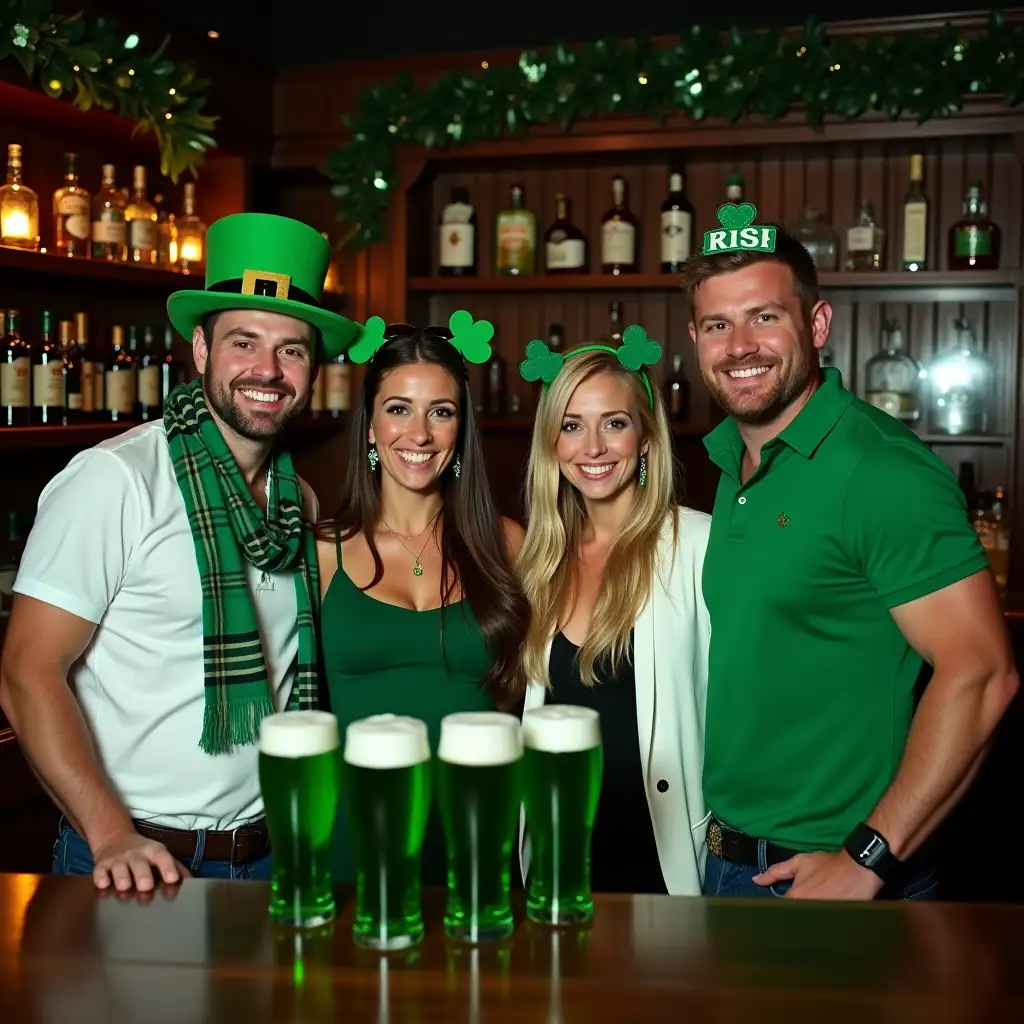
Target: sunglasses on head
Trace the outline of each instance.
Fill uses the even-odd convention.
[[[386,342],[400,338],[411,337],[419,334],[446,341],[450,340],[454,336],[447,326],[433,325],[421,329],[406,323],[398,323],[388,324],[384,329],[383,336]]]

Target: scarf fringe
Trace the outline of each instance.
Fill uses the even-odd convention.
[[[268,697],[260,696],[243,700],[233,699],[213,705],[207,705],[204,711],[203,727],[199,745],[201,750],[208,755],[229,754],[235,746],[258,744],[260,724],[265,717],[273,713],[273,707]]]

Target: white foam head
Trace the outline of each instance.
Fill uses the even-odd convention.
[[[332,713],[321,711],[288,711],[265,716],[260,723],[259,751],[264,754],[285,758],[296,758],[314,756],[335,750],[340,746],[337,720]]]
[[[551,704],[525,712],[522,723],[524,746],[547,753],[568,753],[588,750],[601,745],[600,717],[595,709],[571,705]]]
[[[517,761],[522,755],[522,733],[519,719],[512,715],[496,712],[462,712],[448,715],[442,718],[438,754],[439,759],[452,764],[472,766],[496,766]]]
[[[376,769],[391,769],[408,767],[430,761],[430,751],[426,723],[412,717],[381,714],[353,722],[347,726],[344,758],[347,763],[357,767]]]

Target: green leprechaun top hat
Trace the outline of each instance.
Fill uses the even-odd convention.
[[[284,314],[305,321],[319,330],[322,341],[321,359],[333,359],[350,345],[360,332],[360,325],[322,307],[323,288],[332,255],[329,243],[313,227],[291,218],[261,213],[241,213],[220,218],[207,231],[205,290],[185,290],[172,293],[167,302],[168,317],[175,329],[191,342],[194,330],[208,314],[224,310],[255,309]]]

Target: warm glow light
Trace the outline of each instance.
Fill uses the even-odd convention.
[[[201,241],[196,238],[186,238],[180,241],[180,258],[181,262],[197,263],[202,261],[203,254]]]
[[[176,238],[172,238],[169,247],[169,262],[173,265],[178,263],[178,243]]]
[[[134,76],[135,75],[135,71],[133,69],[129,69],[128,71],[128,75],[130,76]]]
[[[30,220],[27,211],[15,207],[3,210],[0,220],[0,234],[4,238],[30,239]]]
[[[481,62],[481,68],[485,70],[489,68],[489,62],[485,60]]]
[[[62,86],[60,81],[56,79],[52,79],[49,83],[50,90],[57,91],[61,90]]]
[[[170,120],[172,119],[172,115],[170,112],[166,112],[164,116],[165,116],[165,119]]]
[[[219,38],[219,32],[215,30],[211,30],[207,33],[209,38],[214,39]]]
[[[172,87],[172,88],[169,89],[169,95],[172,96],[176,95],[176,89]]]

